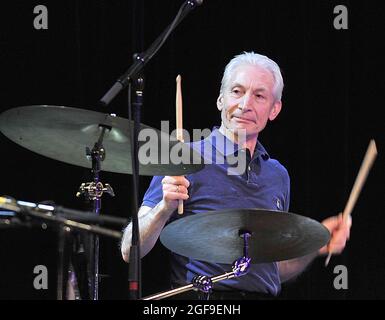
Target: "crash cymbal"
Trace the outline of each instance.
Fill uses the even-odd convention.
[[[244,241],[239,235],[240,231],[247,231],[251,233],[249,240],[249,255],[252,259],[250,263],[263,263],[286,260],[306,255],[316,251],[328,243],[330,236],[329,231],[320,223],[309,218],[295,214],[278,211],[251,209],[229,209],[231,210],[215,211],[195,214],[180,218],[164,227],[159,239],[167,248],[176,253],[193,259],[216,263],[222,263],[231,264],[237,259],[243,256],[243,249]]]
[[[130,123],[128,119],[83,109],[59,106],[38,105],[13,108],[4,112],[0,116],[0,129],[2,133],[14,142],[34,152],[59,161],[91,169],[91,161],[86,158],[86,147],[91,149],[98,140],[103,127],[107,128],[104,135],[103,144],[106,154],[105,159],[101,163],[101,171],[132,174],[130,139]],[[142,124],[140,130],[146,129],[143,142],[139,142],[139,150],[144,151],[139,156],[140,162],[139,175],[183,175],[201,170],[204,166],[201,157],[186,144],[171,139],[169,135],[158,130]],[[189,155],[187,161],[175,165],[170,157],[171,150],[180,150],[184,153]],[[165,158],[169,161],[160,161]],[[153,139],[147,139],[151,135]]]

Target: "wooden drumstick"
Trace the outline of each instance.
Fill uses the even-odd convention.
[[[346,223],[350,217],[356,202],[363,186],[370,170],[374,162],[377,155],[377,150],[376,145],[374,140],[371,140],[362,163],[349,197],[345,207],[342,215],[344,223]],[[329,254],[325,262],[325,266],[327,266],[333,253],[332,251],[329,251]]]
[[[176,79],[176,137],[178,141],[184,142],[183,135],[183,123],[182,104],[182,98],[181,81],[181,77],[179,74]],[[179,200],[178,209],[178,214],[183,214],[183,209],[184,211],[183,204],[183,200]]]

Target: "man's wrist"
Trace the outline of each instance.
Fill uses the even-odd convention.
[[[167,220],[171,215],[176,209],[168,206],[167,206],[166,202],[162,199],[158,204],[157,206],[158,208],[157,213],[161,215],[163,217],[167,217]]]

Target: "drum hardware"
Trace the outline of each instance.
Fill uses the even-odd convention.
[[[121,239],[122,232],[105,228],[98,225],[87,224],[84,222],[101,223],[111,222],[121,226],[126,224],[127,220],[114,217],[96,215],[90,212],[85,212],[52,205],[40,204],[22,201],[18,201],[9,197],[0,197],[0,208],[15,212],[17,217],[29,226],[31,225],[31,218],[36,224],[38,220],[42,226],[50,222],[60,227],[59,232],[58,280],[57,297],[60,300],[69,298],[68,293],[71,288],[75,299],[89,299],[89,286],[86,268],[87,264],[83,239],[80,238],[85,235],[74,231],[86,231],[88,235],[90,233],[112,237],[116,239]],[[68,279],[77,286],[69,287]],[[83,222],[76,221],[77,218]]]
[[[92,200],[96,200],[96,199],[101,197],[103,194],[105,192],[112,196],[115,196],[114,192],[111,186],[107,183],[103,186],[104,185],[100,182],[96,183],[94,182],[91,182],[87,183],[82,183],[80,187],[79,186],[79,190],[76,194],[76,197],[79,197],[83,195],[86,199]]]
[[[91,151],[89,147],[86,147],[86,158],[92,162],[92,166],[91,171],[93,175],[93,182],[82,183],[76,195],[78,198],[82,195],[89,201],[93,201],[93,213],[99,216],[101,208],[101,198],[104,192],[108,193],[109,195],[114,196],[113,188],[108,184],[103,185],[100,181],[101,162],[105,160],[106,156],[106,150],[103,146],[103,141],[106,131],[111,132],[112,126],[102,125],[99,124],[99,129],[101,129],[100,136]],[[83,235],[84,239],[78,238],[78,248],[76,251],[77,255],[83,253],[87,255],[89,280],[88,279],[89,291],[89,296],[94,300],[98,300],[99,288],[99,239],[97,235],[91,234]]]
[[[103,161],[99,171],[126,174],[132,174],[131,151],[131,128],[133,121],[120,117],[79,108],[50,105],[35,105],[33,106],[26,106],[9,109],[0,114],[0,131],[13,142],[29,150],[54,160],[88,169],[92,160],[90,146],[100,138],[102,128],[106,128],[103,138],[103,151],[98,155]],[[155,139],[144,142],[149,149],[170,154],[174,148],[190,155],[189,159],[180,163],[174,163],[170,160],[166,165],[149,159],[144,165],[139,163],[139,176],[170,175],[185,175],[202,170],[204,166],[203,161],[199,153],[187,145],[174,140],[166,133],[141,123],[140,130],[151,130]],[[145,145],[141,141],[139,147]]]
[[[92,160],[93,182],[86,182],[81,184],[77,193],[78,197],[82,195],[94,202],[94,212],[100,212],[101,198],[105,191],[113,197],[114,192],[110,184],[103,184],[99,179],[100,171],[105,171],[121,173],[133,173],[131,160],[133,155],[131,151],[132,121],[112,115],[81,109],[59,106],[43,106],[29,106],[10,109],[0,114],[0,129],[4,135],[16,143],[30,150],[53,159],[82,167],[89,168]],[[151,163],[144,165],[139,164],[139,175],[183,175],[201,170],[204,166],[201,156],[187,145],[173,141],[169,135],[158,130],[141,124],[140,129],[151,129],[156,135],[156,141],[151,142],[155,150],[170,150],[178,144],[178,148],[190,155],[188,163],[181,163],[175,164],[171,162],[167,164]],[[68,234],[60,233],[62,237],[73,244],[65,247],[74,251],[72,257],[86,254],[88,258],[76,258],[81,263],[88,261],[89,279],[83,282],[90,286],[90,293],[86,295],[82,294],[80,299],[97,299],[98,269],[95,262],[98,257],[95,253],[98,246],[93,244],[98,235],[74,235],[76,241],[69,240]],[[67,288],[66,283],[62,283],[57,286],[62,288],[57,297],[67,298],[63,294]],[[110,219],[101,219],[95,223],[108,222],[115,218],[115,222],[119,223],[118,218],[109,216]],[[64,275],[57,278],[66,280],[67,270],[60,270]],[[78,275],[78,285],[82,286],[81,282],[84,276]],[[68,266],[71,268],[84,271],[84,267]],[[87,213],[87,217],[76,217],[85,220],[92,213]],[[62,255],[64,247],[58,249],[58,253]],[[59,262],[70,256],[59,257]],[[93,148],[88,147],[91,143],[95,143]],[[63,240],[58,245],[63,246]],[[98,215],[100,219],[104,215]],[[79,293],[85,291],[79,289]]]
[[[97,225],[89,224],[85,222],[98,223],[108,223],[110,218],[113,223],[123,225],[127,223],[127,219],[119,219],[105,215],[103,216],[96,216],[89,212],[85,212],[54,205],[47,205],[36,203],[16,200],[12,198],[2,196],[4,197],[0,197],[0,208],[2,208],[16,213],[16,216],[20,216],[20,219],[26,219],[27,223],[29,221],[27,218],[32,219],[36,219],[45,223],[52,223],[73,229],[90,232],[101,235],[110,237],[121,240],[122,232],[113,230]],[[75,221],[78,219],[83,221],[81,222]],[[90,218],[85,218],[84,216],[88,217]]]
[[[191,284],[184,286],[171,290],[164,292],[156,294],[143,298],[143,300],[158,300],[170,297],[191,290],[199,291],[201,300],[209,300],[210,294],[212,290],[214,283],[246,275],[249,270],[251,259],[248,255],[249,239],[250,234],[247,232],[240,234],[243,240],[244,256],[236,260],[232,265],[232,271],[219,275],[211,277],[199,275],[193,278]]]
[[[205,298],[209,299],[211,290],[214,283],[246,275],[251,263],[265,263],[292,259],[312,253],[325,245],[330,240],[330,233],[321,223],[306,217],[291,213],[279,211],[255,209],[229,209],[195,214],[175,220],[164,228],[160,236],[160,240],[169,250],[189,258],[214,263],[230,264],[233,260],[232,271],[212,277],[197,275],[190,284],[174,289],[143,298],[143,300],[158,300],[173,296],[191,290],[200,290]],[[234,259],[237,255],[242,258]]]
[[[138,159],[138,133],[141,126],[140,121],[140,107],[143,96],[143,89],[136,90],[137,98],[133,126],[131,120],[127,122],[112,116],[62,107],[37,106],[11,109],[0,116],[0,129],[8,138],[30,150],[34,151],[54,159],[89,168],[88,164],[78,151],[92,141],[100,127],[102,131],[97,142],[92,150],[86,147],[86,158],[91,159],[94,178],[93,182],[82,183],[77,194],[79,196],[84,195],[86,199],[93,201],[93,211],[98,216],[101,208],[101,198],[104,192],[114,195],[113,190],[109,184],[103,185],[99,180],[99,173],[102,160],[104,170],[113,172],[132,173],[134,181],[134,204],[138,198],[137,184],[139,175],[180,175],[197,171],[203,168],[203,162],[191,161],[187,164],[182,163],[178,166],[172,165],[165,166],[157,164],[153,166],[140,166]],[[140,79],[140,71],[149,60],[153,57],[176,27],[195,6],[202,4],[201,0],[187,0],[182,5],[173,21],[145,52],[136,56],[133,64],[117,81],[101,100],[102,106],[107,106],[117,94],[134,80]],[[98,300],[98,239],[96,235],[89,234],[89,254],[88,258],[89,270],[90,297]],[[62,265],[65,265],[65,240],[73,228],[84,228],[83,224],[46,213],[43,219],[55,218],[55,222],[60,222],[64,225],[62,246],[59,250],[62,254]],[[136,206],[133,215],[133,236],[132,243],[139,245],[139,232]],[[136,272],[140,272],[140,257],[139,249],[130,258],[130,268]],[[108,136],[108,143],[117,149],[107,147],[111,156],[106,157],[106,150],[103,146],[104,135]],[[133,288],[132,292],[140,288],[140,277],[135,276]],[[37,209],[28,209],[29,215],[36,216],[42,215]],[[127,168],[129,164],[127,160],[131,158],[132,168]],[[136,292],[133,298],[140,298],[140,293]],[[171,145],[167,136],[167,147]],[[93,232],[101,227],[95,226]],[[78,252],[84,249],[80,246]],[[130,151],[131,157],[126,156]],[[128,141],[132,141],[130,150],[130,145]]]
[[[160,234],[160,240],[165,247],[178,254],[192,259],[214,263],[230,264],[240,257],[245,255],[251,258],[254,263],[266,263],[292,259],[312,253],[322,247],[329,241],[330,237],[328,229],[320,223],[312,219],[297,214],[271,210],[255,209],[229,209],[193,214],[176,220],[166,226]]]

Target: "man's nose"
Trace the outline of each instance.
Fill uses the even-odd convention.
[[[242,110],[242,111],[246,111],[247,109],[251,108],[251,95],[247,93],[248,94],[245,94],[242,100],[238,105],[238,108]]]

